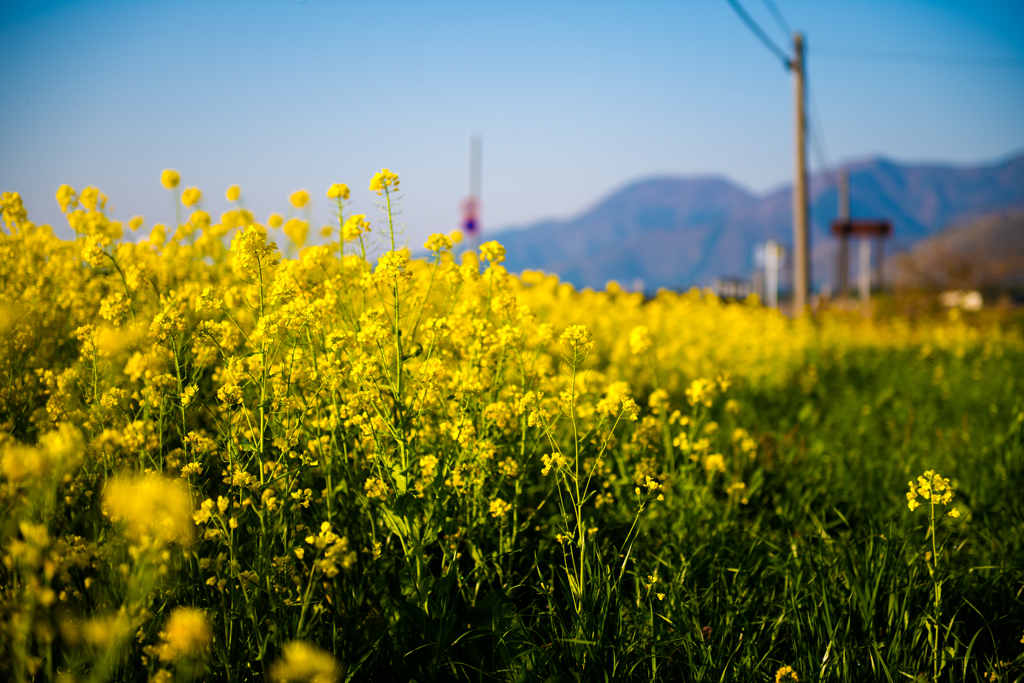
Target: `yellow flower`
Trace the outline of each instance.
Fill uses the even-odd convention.
[[[333,683],[339,679],[339,671],[332,655],[302,641],[293,641],[283,646],[281,658],[271,667],[270,678],[277,683]]]
[[[280,228],[283,223],[283,217],[279,214],[275,213],[271,213],[268,218],[267,222],[270,227],[275,229]]]
[[[775,681],[777,683],[798,683],[799,679],[795,671],[789,666],[783,666],[776,672]]]
[[[165,661],[172,661],[181,657],[188,657],[195,658],[201,656],[209,645],[212,639],[212,631],[203,613],[198,609],[186,607],[177,607],[171,614],[160,634],[161,641],[156,648],[157,657]]]
[[[704,467],[708,475],[711,475],[715,472],[724,473],[726,470],[724,459],[721,454],[716,453],[708,455],[704,458]]]
[[[210,226],[211,222],[211,218],[209,214],[202,210],[196,210],[191,215],[189,219],[195,229],[202,231],[206,231]]]
[[[161,184],[167,189],[174,189],[180,184],[180,176],[178,172],[171,169],[165,169],[161,175]]]
[[[129,227],[132,231],[136,231],[140,227],[141,227],[144,221],[143,217],[137,215],[130,219],[129,223]]]
[[[629,338],[631,353],[634,355],[642,355],[651,348],[652,342],[648,327],[640,325],[633,328]]]
[[[197,204],[201,199],[201,191],[194,186],[183,191],[181,199],[183,206],[190,207]]]
[[[595,343],[591,339],[591,332],[583,325],[570,325],[565,330],[560,337],[560,341],[572,349],[585,354],[589,352],[593,347]]]
[[[341,234],[342,238],[345,242],[351,242],[357,240],[362,234],[370,231],[371,227],[364,214],[356,214],[349,217],[342,226]]]
[[[918,477],[916,483],[912,481],[908,482],[909,491],[905,494],[908,501],[908,508],[912,511],[922,504],[916,498],[920,498],[931,505],[949,505],[955,495],[948,478],[943,478],[933,470],[927,470],[923,475]],[[949,516],[958,517],[960,513],[955,509],[949,513]]]
[[[137,540],[152,539],[158,542],[177,542],[183,545],[190,545],[192,536],[192,506],[189,493],[179,482],[156,474],[147,474],[139,477],[122,476],[109,482],[103,496],[103,510],[112,519],[125,522],[127,534]]]
[[[306,190],[298,190],[290,195],[289,200],[296,209],[302,209],[309,202],[310,196]]]
[[[345,200],[349,199],[350,191],[346,184],[336,184],[331,185],[327,192],[327,197],[333,199],[339,199]]]
[[[69,185],[63,184],[58,189],[56,195],[56,199],[61,208],[62,212],[66,212],[70,203],[70,205],[74,206],[75,192]]]
[[[712,394],[714,386],[713,382],[707,379],[700,378],[692,381],[691,386],[686,389],[685,393],[691,406],[702,404],[706,407],[711,407],[712,403]]]
[[[464,238],[463,233],[459,230],[453,230],[449,235],[450,238],[453,244],[458,244],[462,242]]]
[[[480,245],[481,259],[495,263],[502,263],[505,259],[506,250],[498,241],[490,241]]]
[[[397,190],[399,185],[399,180],[398,175],[385,168],[380,172],[375,174],[370,183],[369,189],[376,192],[380,196],[384,191]]]
[[[406,279],[411,275],[408,271],[409,257],[409,253],[406,249],[402,249],[395,251],[389,251],[384,253],[379,259],[374,272],[376,278],[380,281],[390,284],[395,284],[402,280]]]
[[[166,241],[166,237],[165,226],[162,224],[155,224],[151,231],[149,241],[154,246],[162,246]]]
[[[79,201],[87,210],[91,211],[95,210],[99,196],[99,191],[96,187],[88,186],[79,193]]]
[[[77,458],[84,444],[81,434],[67,423],[63,423],[56,431],[50,432],[39,438],[39,447],[22,446],[10,441],[0,448],[0,473],[9,482],[17,483],[24,478],[42,479],[53,476],[54,472],[65,468]]]
[[[226,197],[229,202],[233,202],[237,201],[240,195],[241,189],[239,185],[236,184],[229,187],[226,192]]]
[[[513,507],[501,498],[496,498],[490,502],[489,509],[491,516],[497,518],[504,517]]]
[[[296,218],[291,218],[284,226],[283,230],[286,236],[290,238],[295,245],[300,248],[304,246],[308,237],[309,227],[309,223],[303,220]]]
[[[424,248],[431,252],[440,253],[451,249],[453,245],[450,238],[440,233],[433,233],[424,244]]]
[[[371,477],[366,480],[364,484],[364,489],[368,498],[376,498],[385,499],[387,495],[387,488],[383,481],[376,477]]]

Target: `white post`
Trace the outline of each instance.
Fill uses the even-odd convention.
[[[769,240],[765,246],[765,269],[766,273],[765,277],[766,303],[769,308],[778,308],[778,284],[780,247],[774,240]]]
[[[870,297],[871,273],[871,240],[867,237],[861,237],[859,241],[858,268],[858,285],[860,298],[863,302],[867,302]]]

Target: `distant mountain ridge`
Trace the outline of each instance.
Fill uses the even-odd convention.
[[[956,225],[919,241],[905,252],[886,261],[887,276],[899,288],[921,288],[933,290],[954,289],[1006,290],[1013,289],[1024,292],[1024,211],[1019,210],[989,214]]]
[[[718,276],[747,276],[753,269],[753,245],[771,238],[788,245],[792,240],[791,185],[760,197],[721,177],[658,177],[634,182],[615,192],[573,219],[542,221],[523,228],[500,230],[492,236],[506,246],[506,266],[514,272],[530,268],[552,272],[577,286],[603,287],[609,279],[627,284],[640,278],[647,290],[709,285]],[[931,164],[901,164],[881,157],[845,165],[850,175],[852,217],[886,217],[894,222],[895,236],[886,247],[889,253],[902,250],[952,224],[990,213],[1024,208],[1024,152],[994,164],[972,167]],[[812,273],[815,284],[832,281],[836,247],[828,229],[836,214],[837,190],[821,173],[811,178]]]

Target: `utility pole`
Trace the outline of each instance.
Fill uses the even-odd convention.
[[[802,316],[807,305],[810,279],[808,188],[807,170],[806,133],[807,126],[805,108],[806,103],[804,41],[803,34],[794,33],[794,56],[790,63],[790,69],[794,72],[795,116],[795,173],[793,195],[794,263],[794,293],[793,312],[794,316]]]
[[[845,303],[849,294],[849,275],[848,271],[849,259],[849,236],[844,232],[840,238],[837,274],[839,279],[838,286],[841,301]],[[850,221],[850,192],[848,169],[840,168],[838,178],[838,203],[837,212],[839,221],[846,222]]]

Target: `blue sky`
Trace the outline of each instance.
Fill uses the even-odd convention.
[[[0,8],[0,189],[21,191],[33,220],[56,224],[62,219],[53,196],[59,184],[96,185],[111,196],[115,217],[161,222],[173,218],[170,199],[158,182],[161,169],[174,168],[205,192],[204,207],[215,215],[228,208],[223,191],[235,182],[260,220],[271,211],[286,212],[291,191],[310,189],[318,226],[330,216],[324,192],[333,181],[353,187],[353,211],[375,212],[368,182],[375,171],[388,166],[402,177],[405,233],[411,244],[457,225],[459,199],[467,193],[468,138],[482,136],[484,231],[577,213],[628,181],[657,174],[726,176],[759,193],[789,182],[792,172],[792,77],[722,0],[602,2],[329,2],[318,0],[207,2],[141,2],[4,2]],[[903,161],[989,162],[1024,149],[1024,4],[1017,2],[775,0],[791,26],[807,34],[809,75],[817,117],[831,164],[879,154]],[[966,56],[986,65],[1005,58],[1009,68],[839,57],[835,48]],[[789,45],[763,0],[741,2],[776,42]]]

